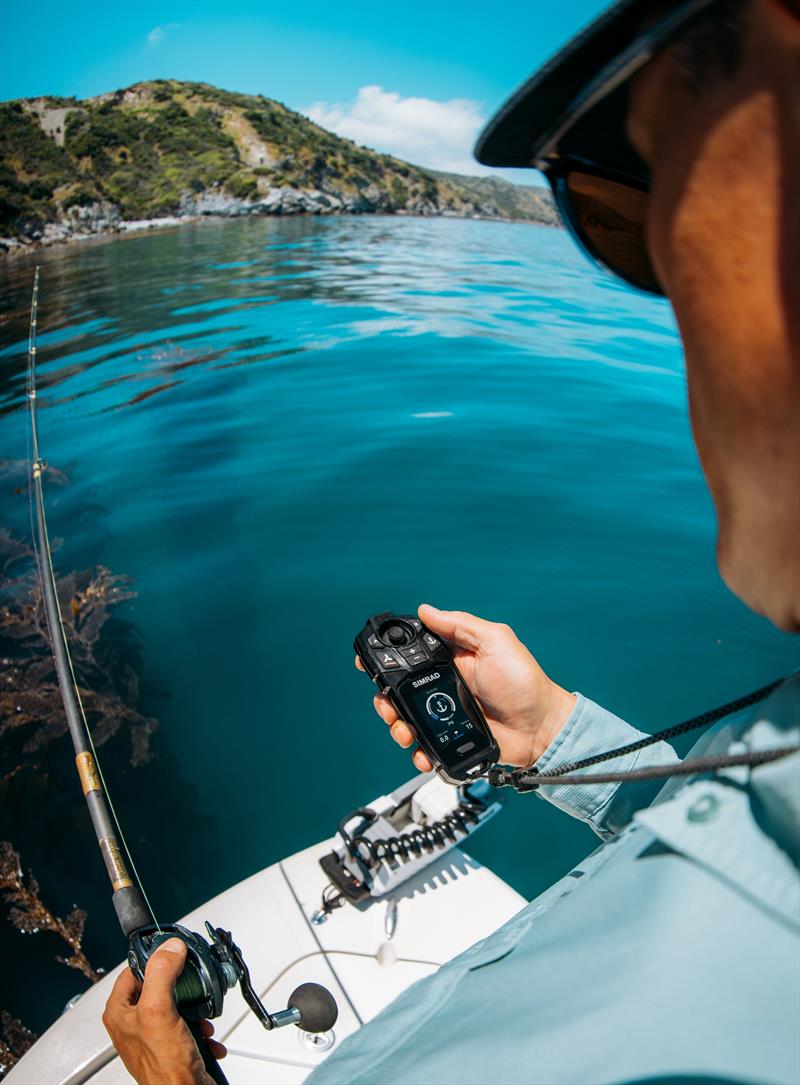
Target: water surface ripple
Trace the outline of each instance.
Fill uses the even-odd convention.
[[[43,455],[72,479],[50,497],[50,534],[64,538],[56,560],[61,568],[100,562],[133,576],[140,595],[123,610],[140,636],[147,712],[162,721],[151,766],[131,771],[122,752],[109,752],[111,774],[139,862],[161,915],[169,919],[261,867],[330,833],[343,813],[400,782],[412,769],[372,713],[370,684],[352,669],[351,638],[370,611],[411,608],[423,600],[510,622],[555,678],[647,728],[661,727],[765,682],[795,664],[794,645],[728,595],[714,568],[714,518],[690,440],[681,354],[669,309],[606,279],[583,261],[560,230],[520,225],[378,217],[213,222],[43,253],[40,299],[40,421]],[[474,853],[529,896],[544,888],[596,843],[588,830],[531,796],[516,798],[475,844]],[[10,825],[52,899],[90,907],[87,946],[109,966],[122,953],[77,792],[68,807],[71,836]],[[25,457],[24,346],[33,261],[26,257],[5,264],[0,387],[4,458]],[[53,983],[52,946],[40,951],[28,939],[25,959],[52,992],[43,1003],[31,993],[22,1009],[37,1026],[81,983],[67,972]],[[25,524],[25,499],[5,483],[4,508]],[[19,955],[19,935],[3,926],[2,948]]]

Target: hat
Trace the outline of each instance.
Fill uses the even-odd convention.
[[[473,153],[479,162],[487,166],[535,168],[572,150],[612,168],[649,180],[647,167],[628,141],[625,131],[629,80],[674,33],[705,12],[715,0],[618,0],[524,83],[493,116],[480,135]]]

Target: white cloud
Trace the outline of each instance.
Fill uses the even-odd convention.
[[[155,46],[161,43],[168,32],[179,28],[180,24],[176,23],[170,23],[154,27],[147,35],[147,42],[148,46]]]
[[[305,112],[315,122],[339,135],[379,151],[392,154],[417,165],[445,171],[473,174],[495,173],[476,163],[472,156],[472,148],[484,121],[479,103],[469,99],[454,99],[442,101],[418,97],[405,97],[376,85],[360,87],[355,100],[349,103],[314,102]]]

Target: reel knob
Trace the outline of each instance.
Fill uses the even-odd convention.
[[[324,987],[316,983],[308,982],[297,987],[288,1000],[289,1010],[295,1010],[301,1015],[297,1024],[304,1032],[319,1033],[330,1031],[338,1018],[338,1009],[337,1004],[331,993]]]

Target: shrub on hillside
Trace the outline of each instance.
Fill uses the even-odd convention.
[[[225,183],[225,187],[230,194],[236,198],[241,199],[248,199],[256,195],[257,191],[257,179],[250,173],[237,173],[227,179]]]
[[[390,192],[393,204],[397,208],[401,209],[406,207],[408,193],[405,185],[398,176],[394,176],[391,181],[390,188]]]

